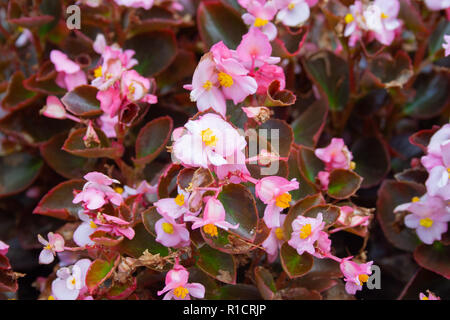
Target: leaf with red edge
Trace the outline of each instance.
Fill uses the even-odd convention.
[[[256,266],[254,272],[256,285],[262,297],[266,300],[273,300],[278,297],[275,282],[271,273],[265,268],[261,266]]]
[[[422,244],[417,247],[414,252],[414,258],[419,265],[424,268],[432,271],[446,278],[446,279],[450,279],[450,246],[446,246],[439,242],[436,242],[432,245],[428,245]]]
[[[313,148],[312,147],[316,146],[318,140],[321,134],[326,123],[328,112],[328,108],[326,103],[322,100],[317,100],[312,104],[292,123],[292,127],[294,134],[294,140],[296,144],[302,145]]]
[[[96,97],[98,92],[98,88],[88,85],[81,85],[66,93],[61,99],[62,103],[66,106],[67,110],[78,116],[85,117],[90,117],[99,115],[104,112],[100,109],[100,101]]]
[[[266,101],[264,102],[264,106],[269,107],[283,107],[292,105],[296,102],[296,97],[292,91],[285,89],[280,90],[280,80],[275,80],[270,83],[267,89]]]
[[[427,26],[424,24],[422,16],[419,10],[411,0],[400,0],[400,6],[399,17],[405,24],[406,28],[418,33],[427,33]]]
[[[40,158],[25,152],[20,152],[0,157],[0,198],[3,197],[19,193],[29,187],[38,176],[40,173],[44,162]]]
[[[293,32],[293,28],[284,26],[279,28],[278,29],[278,35],[276,39],[272,43],[273,51],[272,56],[279,56],[282,58],[290,58],[294,57],[298,55],[306,40],[309,32],[309,27],[307,26],[299,28]]]
[[[157,242],[156,241],[154,236],[148,232],[143,224],[140,223],[134,226],[135,234],[133,239],[129,239],[125,238],[116,248],[122,253],[126,253],[134,258],[139,258],[147,249],[150,254],[159,254],[162,256],[167,256],[169,252],[168,253],[168,248]]]
[[[0,270],[0,292],[16,292],[18,289],[18,284],[17,277],[13,271],[14,270]]]
[[[359,175],[352,171],[343,169],[334,169],[330,174],[329,179],[329,183],[327,192],[329,196],[335,199],[344,199],[348,198],[352,196],[357,192],[361,185],[362,179]]]
[[[270,145],[270,149],[267,151],[275,152],[281,157],[287,158],[291,149],[293,141],[293,132],[291,126],[286,123],[286,121],[277,119],[271,119],[261,124],[258,128],[258,133],[261,137],[262,133],[263,137],[267,139],[267,140]],[[266,130],[263,134],[262,130]]]
[[[299,189],[288,192],[291,194],[293,200],[298,200],[310,195],[316,194],[320,190],[317,186],[306,178],[300,169],[299,158],[299,151],[293,147],[290,152],[288,163],[288,172],[289,170],[288,180],[295,178],[299,183],[301,187]]]
[[[170,139],[173,126],[173,121],[170,117],[166,116],[164,117],[156,118],[145,125],[140,131],[137,138],[135,147],[136,151],[136,158],[133,160],[135,164],[142,165],[150,163],[162,152]]]
[[[6,93],[4,97],[1,102],[1,106],[6,110],[10,111],[19,109],[24,107],[30,104],[37,96],[35,92],[27,90],[24,86],[23,83],[25,79],[23,73],[20,71],[16,71],[11,77]]]
[[[305,211],[304,216],[306,217],[317,218],[318,213],[322,213],[323,219],[325,223],[325,227],[328,227],[333,225],[337,220],[340,214],[340,210],[339,207],[330,204],[326,204],[324,205],[316,205],[312,207]]]
[[[120,260],[120,255],[117,255],[117,259],[109,261],[101,259],[97,259],[92,262],[86,274],[86,285],[90,293],[91,293],[110,277],[112,274],[116,265],[117,265]]]
[[[173,31],[167,29],[165,30],[152,31],[138,34],[129,39],[125,43],[124,48],[134,50],[136,53],[134,57],[140,62],[135,68],[142,76],[149,77],[165,70],[172,62],[175,58],[177,53],[177,44]]]
[[[378,191],[378,195],[376,216],[387,239],[397,248],[408,251],[413,251],[419,242],[413,230],[405,227],[401,230],[398,230],[394,224],[396,219],[396,215],[394,212],[395,207],[401,204],[411,202],[413,197],[421,197],[426,191],[425,187],[416,183],[406,182],[400,182],[393,180],[385,180]]]
[[[422,149],[422,151],[427,152],[427,147],[429,143],[432,136],[439,130],[439,126],[434,126],[430,129],[427,129],[421,130],[415,133],[409,137],[409,142],[414,145]]]
[[[119,244],[123,239],[123,236],[119,237],[112,236],[112,235],[104,231],[99,230],[101,231],[96,231],[88,237],[98,245],[101,245],[109,247],[115,246]]]
[[[197,23],[200,35],[208,50],[213,44],[223,41],[225,45],[231,49],[236,49],[241,41],[243,35],[247,32],[247,28],[238,12],[231,7],[217,0],[213,0],[209,1],[202,1],[199,6],[197,12]]]
[[[97,158],[104,157],[113,159],[122,157],[123,151],[123,147],[117,143],[114,143],[111,145],[110,141],[102,130],[95,128],[97,134],[100,141],[100,145],[92,148],[87,148],[84,142],[83,138],[86,134],[87,128],[81,128],[71,132],[66,140],[63,145],[62,150],[66,151],[74,155],[82,157],[91,158]]]
[[[153,206],[141,212],[141,214],[142,222],[146,229],[149,233],[156,237],[156,232],[155,228],[156,222],[162,218],[162,217],[158,212],[155,206]]]
[[[236,284],[236,262],[232,255],[216,250],[207,245],[205,245],[198,249],[198,259],[196,263],[197,267],[203,271],[210,276],[222,282],[232,284]]]
[[[21,8],[17,1],[11,0],[13,1],[9,1],[7,15],[7,21],[10,23],[16,24],[24,28],[36,28],[46,24],[56,19],[50,15],[45,15],[39,12],[39,15],[31,16],[24,16]]]
[[[61,149],[67,137],[67,133],[62,133],[58,134],[40,146],[40,151],[42,156],[46,162],[51,168],[64,177],[69,179],[74,178],[79,178],[89,172],[94,171],[95,164],[96,160],[75,156]]]
[[[158,199],[166,198],[170,197],[171,193],[177,192],[177,177],[182,168],[182,166],[178,164],[169,164],[164,170],[164,171],[159,178],[158,185]]]
[[[41,93],[45,95],[57,95],[62,94],[66,91],[65,90],[57,85],[54,78],[46,79],[42,80],[38,80],[38,75],[33,75],[27,79],[23,81],[23,85],[25,89],[38,93]]]
[[[375,78],[378,85],[385,88],[399,87],[403,87],[414,74],[410,57],[403,51],[397,51],[395,58],[388,54],[383,54],[376,56],[373,60],[369,61],[369,67],[368,69]]]
[[[363,178],[361,185],[362,188],[368,188],[377,185],[386,176],[390,169],[390,156],[385,143],[376,137],[364,137],[357,140],[353,145],[351,150],[356,167],[354,171]]]
[[[41,200],[33,212],[35,214],[39,214],[53,217],[65,220],[73,221],[78,219],[78,211],[83,208],[81,205],[72,203],[74,196],[74,190],[82,190],[85,181],[80,179],[75,179],[60,183],[49,191],[47,193]]]
[[[316,156],[313,149],[302,146],[299,149],[299,160],[300,168],[305,177],[311,181],[312,183],[316,183],[316,178],[319,172],[324,170],[324,163],[318,158]]]
[[[129,297],[136,289],[137,285],[137,281],[135,277],[130,278],[132,279],[124,283],[116,283],[110,288],[106,294],[107,298],[111,300],[123,300]]]
[[[286,241],[282,246],[280,250],[280,257],[283,269],[286,273],[291,279],[300,277],[306,274],[310,271],[313,266],[314,261],[312,255],[306,253],[299,255],[295,249],[291,247]]]

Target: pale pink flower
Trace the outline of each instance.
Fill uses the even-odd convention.
[[[117,115],[112,117],[109,114],[105,113],[98,118],[98,122],[102,131],[103,131],[108,138],[115,138],[117,135],[115,128],[116,125],[118,124],[119,120]]]
[[[41,109],[40,113],[47,117],[51,118],[60,119],[65,119],[67,114],[66,110],[64,106],[58,98],[59,97],[53,96],[48,96],[46,100],[46,105]]]
[[[92,262],[88,259],[82,259],[78,261],[71,267],[64,267],[60,269],[56,272],[57,277],[52,283],[52,296],[57,300],[75,300],[86,292],[87,292],[86,283],[86,274]]]
[[[122,95],[126,97],[129,101],[133,102],[140,101],[144,101],[153,104],[157,102],[157,97],[151,94],[147,94],[150,88],[150,80],[146,78],[141,76],[134,70],[129,70],[122,73],[121,84],[121,91]]]
[[[425,3],[429,9],[433,11],[437,11],[445,9],[450,8],[450,0],[425,0]]]
[[[288,242],[289,245],[295,249],[296,249],[298,254],[301,255],[305,252],[312,254],[316,253],[315,245],[320,236],[325,224],[323,220],[322,213],[319,213],[316,218],[305,217],[300,215],[292,222],[292,230],[291,238]]]
[[[196,120],[189,120],[183,128],[175,129],[173,135],[174,141],[172,154],[175,161],[180,161],[184,166],[201,167],[208,168],[210,165],[217,166],[228,164],[227,158],[231,157],[244,150],[246,145],[245,138],[230,124],[221,118],[219,115],[209,113],[200,117]]]
[[[69,59],[67,55],[62,52],[58,50],[52,50],[50,54],[50,59],[54,65],[57,72],[58,72],[56,82],[59,86],[66,89],[70,91],[76,87],[80,85],[87,84],[87,79],[85,73],[83,72],[78,64]]]
[[[333,138],[331,142],[327,147],[323,148],[319,148],[315,150],[315,155],[325,163],[325,167],[326,171],[330,171],[334,169],[349,169],[353,166],[351,161],[353,157],[352,153],[350,152],[345,144],[343,139],[337,138]]]
[[[277,34],[277,30],[275,26],[271,21],[274,17],[277,12],[277,9],[272,1],[263,1],[253,0],[247,2],[246,7],[248,13],[243,14],[242,17],[244,23],[251,26],[250,30],[256,28],[262,31],[268,38],[271,41],[275,39]]]
[[[340,268],[344,276],[344,279],[346,283],[345,288],[348,294],[355,294],[357,290],[362,290],[363,284],[368,281],[369,277],[372,273],[371,268],[373,261],[367,262],[369,263],[358,264],[350,260],[353,257],[348,257],[341,260]]]
[[[256,67],[260,67],[266,63],[271,64],[275,64],[280,62],[280,57],[271,57],[272,48],[268,38],[263,32],[256,28],[252,28],[248,33],[243,36],[241,41],[239,45],[236,50],[236,52],[240,60],[247,69],[252,69]]]
[[[9,245],[8,245],[4,242],[0,240],[0,253],[1,255],[5,255],[7,254],[9,249]]]
[[[88,181],[84,186],[82,191],[75,196],[73,203],[78,203],[83,202],[87,209],[91,210],[95,210],[100,208],[108,201],[115,205],[119,206],[123,200],[120,194],[110,187],[113,183],[119,183],[119,181],[112,179],[105,175],[99,172],[90,172],[83,177]]]
[[[53,262],[57,252],[61,252],[64,251],[64,243],[65,243],[64,239],[61,235],[50,232],[48,234],[48,241],[43,238],[39,233],[38,240],[44,247],[39,256],[39,264],[49,264]]]
[[[343,206],[341,207],[340,208],[340,214],[337,221],[338,223],[347,228],[353,228],[359,226],[368,226],[369,224],[370,216],[368,215],[361,215],[357,214],[357,212],[353,207],[347,206]]]
[[[172,269],[166,275],[165,282],[165,286],[162,290],[157,292],[158,296],[166,293],[162,300],[169,300],[173,299],[178,300],[190,300],[191,295],[196,298],[203,298],[205,294],[205,289],[203,285],[199,283],[188,283],[189,273],[186,269],[177,262]]]
[[[252,77],[256,80],[258,87],[256,94],[262,94],[262,95],[266,94],[269,86],[274,80],[278,80],[280,84],[279,91],[285,89],[285,76],[283,68],[279,66],[275,65],[268,64],[264,64],[256,70],[251,73]]]
[[[185,221],[190,221],[194,222],[191,229],[196,229],[203,226],[203,231],[213,237],[218,235],[217,227],[225,230],[238,228],[240,224],[233,225],[225,220],[226,214],[225,210],[222,204],[219,200],[212,197],[210,197],[207,201],[201,218],[189,215],[190,216],[185,216]]]
[[[448,147],[450,144],[450,124],[446,124],[440,128],[437,132],[435,132],[431,138],[427,147],[427,154],[421,158],[421,162],[424,167],[429,171],[436,166],[444,166],[444,162],[443,158],[447,158],[446,163],[450,162],[450,155]]]
[[[268,260],[270,264],[271,263],[275,261],[278,256],[278,252],[282,245],[285,241],[283,231],[281,227],[274,227],[276,228],[272,228],[270,233],[266,240],[260,245],[265,249],[265,250],[268,256]],[[280,224],[282,225],[283,224],[286,217],[286,215],[282,214],[280,214]]]
[[[394,39],[396,34],[396,30],[401,26],[401,21],[397,18],[400,8],[400,3],[396,0],[375,0],[364,12],[364,16],[368,30],[372,31],[379,42],[385,45],[390,45]]]
[[[73,239],[76,244],[81,247],[88,246],[92,246],[96,243],[89,237],[96,231],[97,231],[98,227],[95,223],[93,218],[88,215],[84,213],[81,208],[78,212],[78,217],[82,222],[73,233]]]
[[[178,195],[174,198],[165,198],[161,199],[154,203],[154,205],[159,213],[163,216],[167,216],[176,219],[184,215],[190,213],[188,202],[190,197],[190,193],[183,190],[182,188],[178,187]]]
[[[350,37],[349,41],[349,45],[353,47],[358,40],[362,38],[362,31],[367,29],[363,15],[363,6],[362,2],[357,0],[354,4],[349,7],[350,11],[345,17],[346,26],[344,32],[344,37]]]
[[[124,191],[121,196],[125,199],[131,196],[142,194],[150,201],[148,202],[155,202],[153,199],[156,194],[157,196],[157,185],[150,185],[146,180],[142,180],[136,188],[132,188],[128,186],[124,185]]]
[[[100,102],[100,107],[104,112],[106,114],[111,118],[117,115],[120,108],[122,104],[121,92],[118,86],[112,86],[106,89],[98,91],[96,97]]]
[[[189,246],[190,242],[190,235],[185,223],[181,224],[177,223],[174,218],[164,214],[163,217],[156,222],[155,227],[156,235],[157,233],[156,241],[167,247],[172,247],[176,248]]]
[[[440,297],[437,296],[433,293],[427,290],[428,296],[421,292],[420,292],[419,296],[420,300],[441,300]]]
[[[442,46],[445,50],[445,55],[446,57],[450,55],[450,35],[444,35],[444,42]]]
[[[309,19],[310,13],[310,8],[308,4],[305,0],[274,0],[276,7],[280,10],[277,15],[277,20],[281,21],[285,25],[291,27],[295,27],[301,25]]]
[[[130,240],[134,238],[135,233],[134,229],[130,225],[130,223],[120,218],[114,216],[103,214],[98,213],[96,217],[93,221],[97,228],[94,228],[98,231],[103,231],[111,234],[115,236],[124,236]]]
[[[146,10],[147,10],[151,9],[154,3],[154,0],[114,0],[118,5],[127,6],[125,7],[142,8]]]
[[[289,207],[292,198],[288,191],[299,189],[299,184],[294,178],[290,181],[284,178],[276,176],[264,177],[255,184],[255,194],[261,201],[267,205],[264,212],[264,221],[269,228],[280,227],[280,212],[284,209]]]
[[[243,182],[242,175],[250,175],[250,174],[245,163],[245,155],[243,152],[239,152],[232,157],[236,159],[235,163],[227,164],[222,165],[213,167],[216,174],[219,180],[223,180],[227,179],[230,183],[237,184]]]

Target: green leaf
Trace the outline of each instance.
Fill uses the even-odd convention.
[[[77,87],[71,91],[67,92],[61,99],[62,103],[66,106],[67,110],[78,116],[87,117],[96,116],[102,114],[103,112],[100,108],[100,101],[96,97],[98,90],[97,88],[89,85],[82,85]]]
[[[299,189],[290,191],[293,200],[298,200],[310,195],[316,194],[320,189],[313,183],[307,179],[301,171],[299,161],[299,151],[293,147],[290,152],[288,163],[288,172],[289,170],[288,180],[292,180],[294,177],[298,181],[301,187]]]
[[[428,44],[429,54],[431,57],[436,58],[435,56],[440,50],[444,50],[442,46],[444,42],[444,36],[450,34],[450,23],[447,19],[443,18],[441,20],[434,31],[430,36]]]
[[[427,245],[423,244],[417,247],[414,252],[414,258],[419,265],[424,268],[432,271],[446,278],[446,279],[450,279],[450,246],[446,246],[439,242],[436,242],[432,245]]]
[[[108,278],[111,276],[114,270],[115,262],[118,262],[120,258],[120,255],[118,255],[115,261],[108,261],[101,259],[97,259],[91,263],[88,270],[86,274],[86,285],[90,293],[91,293],[103,283]]]
[[[150,163],[163,151],[169,140],[173,127],[173,122],[171,118],[167,116],[164,117],[156,118],[145,125],[140,131],[137,138],[135,147],[136,151],[136,159],[132,159],[136,164],[143,165]]]
[[[299,148],[299,162],[301,171],[307,179],[314,183],[316,182],[316,177],[319,172],[324,170],[324,165],[322,161],[318,158],[316,156],[313,150],[309,148],[303,146]]]
[[[231,255],[214,249],[207,245],[203,245],[198,251],[199,256],[196,265],[203,271],[210,276],[216,279],[225,283],[234,284],[236,283],[236,263],[234,259]]]
[[[261,266],[256,266],[254,272],[256,285],[262,297],[266,300],[272,300],[276,298],[277,296],[277,291],[276,287],[275,282],[271,273],[265,268]]]
[[[312,104],[292,123],[292,127],[294,135],[294,140],[296,144],[303,145],[309,147],[315,147],[325,125],[328,113],[328,108],[326,103],[322,100],[317,100]]]
[[[268,142],[268,151],[276,152],[281,157],[289,157],[289,153],[291,149],[293,141],[293,132],[291,126],[286,123],[286,121],[277,119],[271,119],[261,124],[258,128],[258,134],[266,138]]]
[[[155,206],[153,206],[141,212],[142,222],[146,229],[149,233],[156,237],[156,234],[155,225],[158,220],[162,218],[162,217],[158,212]]]
[[[236,49],[241,41],[243,35],[247,32],[247,28],[243,22],[239,13],[232,8],[220,2],[220,1],[213,0],[211,1],[202,1],[198,7],[197,16],[197,23],[201,37],[206,46],[206,50],[216,43],[223,41],[225,45],[231,49]]]
[[[134,227],[135,233],[134,238],[130,240],[126,238],[117,246],[119,250],[135,258],[139,258],[143,254],[145,250],[152,254],[159,254],[162,256],[168,256],[168,248],[157,242],[156,243],[155,237],[148,232],[143,224],[139,223]]]
[[[357,192],[361,185],[362,179],[359,175],[352,171],[343,169],[335,169],[330,173],[328,189],[327,192],[329,196],[335,199],[344,199],[348,198],[352,196]]]
[[[24,107],[31,103],[35,99],[36,93],[28,90],[24,88],[23,82],[25,78],[21,71],[16,71],[11,77],[9,83],[6,93],[4,97],[1,102],[1,106],[6,110],[10,111],[19,109]]]
[[[310,271],[313,266],[313,258],[310,254],[306,253],[299,255],[295,249],[291,247],[286,241],[282,246],[280,250],[280,255],[282,266],[287,275],[292,279],[300,277],[304,275]]]
[[[337,220],[340,214],[340,210],[339,207],[333,205],[327,204],[323,205],[316,205],[308,209],[304,214],[305,218],[306,217],[316,218],[319,213],[322,213],[323,219],[325,223],[325,227],[328,227],[333,225]]]
[[[397,52],[394,58],[389,54],[379,55],[369,62],[369,71],[374,75],[379,86],[386,88],[398,87],[402,88],[409,80],[414,74],[412,65],[410,57],[403,51],[397,51]]]

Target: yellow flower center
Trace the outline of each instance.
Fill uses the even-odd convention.
[[[208,80],[203,84],[203,88],[205,88],[208,92],[212,87],[212,82],[209,80]]]
[[[180,206],[184,205],[185,201],[184,195],[182,194],[178,194],[175,199],[175,203],[179,206]]]
[[[115,187],[114,190],[116,193],[122,194],[124,191],[125,190],[121,187]]]
[[[450,168],[447,168],[447,170],[449,178],[450,180]]]
[[[268,22],[268,20],[266,19],[264,19],[257,17],[254,22],[254,26],[257,27],[261,27],[265,26]]]
[[[134,94],[136,90],[133,84],[134,83],[131,83],[128,88],[129,93],[132,95]]]
[[[360,280],[360,285],[361,285],[366,282],[368,281],[369,277],[367,274],[361,274],[358,276],[359,282]]]
[[[430,299],[426,296],[424,296],[420,299],[423,300],[428,300]]]
[[[421,201],[420,200],[420,198],[416,196],[412,198],[412,201],[413,203]]]
[[[350,13],[348,13],[345,17],[345,22],[348,24],[354,21],[354,16]]]
[[[47,244],[44,248],[44,249],[51,250],[52,248],[51,244]]]
[[[55,299],[51,294],[48,298],[48,300],[55,300]]]
[[[276,205],[281,208],[287,208],[291,205],[289,203],[292,199],[291,195],[289,193],[286,193],[282,194],[277,197],[276,198]]]
[[[89,224],[92,229],[95,229],[99,227],[91,220]]]
[[[184,299],[189,292],[187,288],[183,287],[180,286],[180,287],[175,288],[173,292],[174,295],[179,298]]]
[[[283,240],[284,238],[283,231],[279,226],[277,229],[276,227],[275,234],[278,240]]]
[[[102,66],[97,67],[94,71],[94,74],[95,78],[98,78],[102,76]]]
[[[382,20],[383,19],[386,19],[390,17],[386,14],[384,13],[381,14],[381,15]]]
[[[221,85],[225,87],[231,87],[233,84],[234,83],[232,77],[226,73],[222,72],[221,71],[218,75],[218,79]]]
[[[71,284],[74,285],[76,284],[76,280],[74,277],[71,281]]]
[[[203,227],[203,231],[207,234],[208,234],[212,237],[218,236],[218,231],[217,227],[213,224],[208,224],[204,226]]]
[[[433,224],[433,220],[430,218],[424,218],[420,220],[420,225],[426,228],[430,228]]]
[[[301,239],[305,239],[311,235],[311,224],[307,224],[303,226],[300,230],[300,237]]]
[[[174,231],[173,226],[172,224],[164,222],[163,224],[162,222],[162,228],[164,232],[169,234],[173,234]]]
[[[351,170],[355,170],[356,166],[356,163],[352,161],[350,163],[350,168]]]
[[[295,7],[295,3],[291,3],[288,5],[288,9],[290,10],[293,10]]]
[[[213,131],[209,128],[202,130],[201,134],[202,140],[205,144],[207,146],[216,146],[217,140],[216,136],[215,136]]]

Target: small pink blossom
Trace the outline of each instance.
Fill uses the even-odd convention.
[[[190,195],[190,193],[183,190],[182,188],[178,187],[178,195],[174,198],[165,198],[161,199],[154,203],[154,205],[159,213],[164,216],[167,216],[176,219],[186,214],[190,214],[189,205],[188,206]]]
[[[0,253],[1,255],[5,255],[7,254],[9,249],[9,245],[8,245],[4,242],[0,240]]]
[[[156,222],[155,227],[156,235],[157,233],[156,241],[162,244],[167,247],[172,247],[176,248],[189,246],[190,242],[190,235],[184,223],[182,224],[177,223],[173,218],[166,215],[162,215],[164,216]]]
[[[445,55],[446,57],[450,55],[450,35],[444,35],[444,42],[442,46],[445,50]]]
[[[344,276],[344,279],[346,283],[345,288],[348,294],[355,294],[357,290],[362,290],[362,285],[368,281],[369,277],[372,273],[371,268],[373,261],[367,262],[369,263],[358,264],[350,260],[353,257],[348,257],[341,260],[340,268]]]
[[[247,34],[243,35],[242,39],[239,45],[236,50],[237,55],[246,68],[251,69],[255,67],[261,67],[264,63],[271,64],[275,64],[280,62],[280,57],[271,57],[272,48],[268,38],[263,32],[256,28],[252,28]]]
[[[363,6],[362,2],[357,0],[356,2],[349,7],[350,11],[345,17],[346,26],[344,32],[344,37],[350,37],[349,44],[352,48],[358,40],[362,38],[362,32],[367,29],[367,28],[363,14]]]
[[[40,113],[47,117],[51,118],[60,119],[65,119],[67,114],[66,110],[64,106],[59,99],[55,96],[48,96],[46,101],[46,105],[41,109]]]
[[[113,117],[117,115],[120,108],[122,104],[122,101],[120,89],[116,86],[112,86],[106,89],[98,91],[96,97],[100,102],[100,107],[109,117]]]
[[[205,289],[203,285],[199,283],[188,283],[189,273],[186,269],[177,262],[172,269],[166,275],[165,282],[165,286],[162,290],[157,292],[158,296],[166,293],[163,298],[163,300],[169,300],[173,299],[178,300],[190,300],[191,295],[196,298],[204,298],[205,293]]]
[[[396,34],[396,30],[401,26],[401,21],[397,18],[400,8],[400,3],[396,0],[375,0],[364,12],[364,16],[368,30],[372,31],[379,42],[385,45],[390,45],[394,39]]]
[[[285,241],[283,231],[281,227],[274,227],[276,228],[272,228],[270,233],[267,239],[261,245],[265,250],[267,252],[269,264],[275,261],[278,256],[278,252],[281,247],[281,246]],[[280,214],[280,222],[281,226],[283,224],[286,217],[286,215],[282,214]]]
[[[56,82],[59,86],[66,89],[70,91],[76,87],[80,85],[87,84],[87,79],[85,73],[81,69],[79,65],[68,58],[66,54],[58,50],[52,50],[50,54],[50,59],[55,66],[56,71],[58,72]]]
[[[108,138],[115,138],[117,135],[115,128],[119,121],[119,120],[117,115],[112,117],[109,114],[105,113],[99,117],[98,122],[102,131],[103,131]]]
[[[298,254],[301,255],[305,252],[312,254],[316,253],[315,243],[317,242],[320,236],[325,225],[325,223],[323,220],[322,213],[319,213],[316,218],[305,217],[300,215],[292,222],[292,230],[291,239],[287,242],[290,246],[296,249]],[[325,237],[328,238],[326,234],[325,232]]]
[[[48,241],[44,239],[41,235],[38,235],[38,240],[44,247],[39,256],[39,264],[49,264],[53,262],[57,252],[61,252],[64,251],[64,243],[65,243],[64,239],[61,235],[50,232],[48,234]]]
[[[325,168],[328,172],[334,169],[351,169],[353,156],[345,144],[343,139],[339,138],[333,138],[328,146],[324,148],[319,148],[315,150],[315,155],[325,163]]]
[[[250,30],[251,29],[257,28],[267,36],[270,41],[274,40],[277,34],[277,30],[275,26],[271,21],[277,13],[277,9],[272,1],[262,1],[254,0],[252,1],[248,1],[245,3],[248,13],[243,14],[242,17],[244,23],[251,26]]]
[[[280,212],[284,209],[290,206],[292,198],[288,191],[299,189],[299,183],[294,179],[290,181],[284,178],[276,176],[264,177],[255,184],[255,191],[256,195],[261,201],[267,205],[264,214],[264,221],[269,228],[280,227]]]
[[[123,96],[127,97],[128,101],[134,102],[143,100],[149,103],[153,104],[157,102],[157,97],[148,93],[150,86],[150,80],[146,78],[141,76],[134,70],[129,70],[122,73],[121,84],[121,92]]]
[[[142,8],[146,10],[147,10],[151,9],[154,3],[154,0],[114,0],[118,5],[127,6],[125,7]]]
[[[124,236],[130,240],[134,238],[135,233],[134,229],[130,225],[130,223],[120,218],[106,214],[102,214],[98,213],[96,217],[93,221],[96,227],[98,228],[94,228],[98,231],[103,231],[111,234],[115,236]]]
[[[447,125],[442,126],[439,130],[435,132],[431,138],[427,147],[427,155],[423,156],[421,160],[422,165],[429,171],[436,166],[444,166],[444,159],[448,164],[450,161],[450,151],[448,147],[450,144],[450,124],[445,124]]]
[[[425,0],[425,3],[430,10],[435,11],[443,10],[449,8],[450,8],[450,1],[448,0]]]
[[[285,76],[283,68],[279,66],[275,65],[268,64],[264,64],[259,68],[252,72],[251,76],[252,75],[256,81],[258,86],[257,93],[260,94],[266,94],[269,86],[273,81],[278,80],[280,84],[279,91],[285,89]]]
[[[92,246],[96,243],[89,237],[97,230],[98,226],[95,223],[93,218],[88,215],[84,213],[81,208],[78,212],[78,217],[82,222],[73,233],[73,239],[76,244],[81,247],[88,246]]]
[[[419,298],[421,300],[441,300],[440,297],[437,296],[433,293],[427,290],[428,296],[421,292],[420,291]]]
[[[285,25],[291,27],[295,27],[301,25],[309,19],[310,13],[310,8],[308,4],[305,0],[273,0],[277,8],[280,10],[277,15],[277,20],[281,21]]]
[[[75,300],[80,297],[84,295],[87,291],[86,284],[86,274],[92,262],[88,259],[82,259],[78,261],[71,267],[64,267],[60,269],[56,272],[57,277],[52,283],[52,296],[57,300]]]

